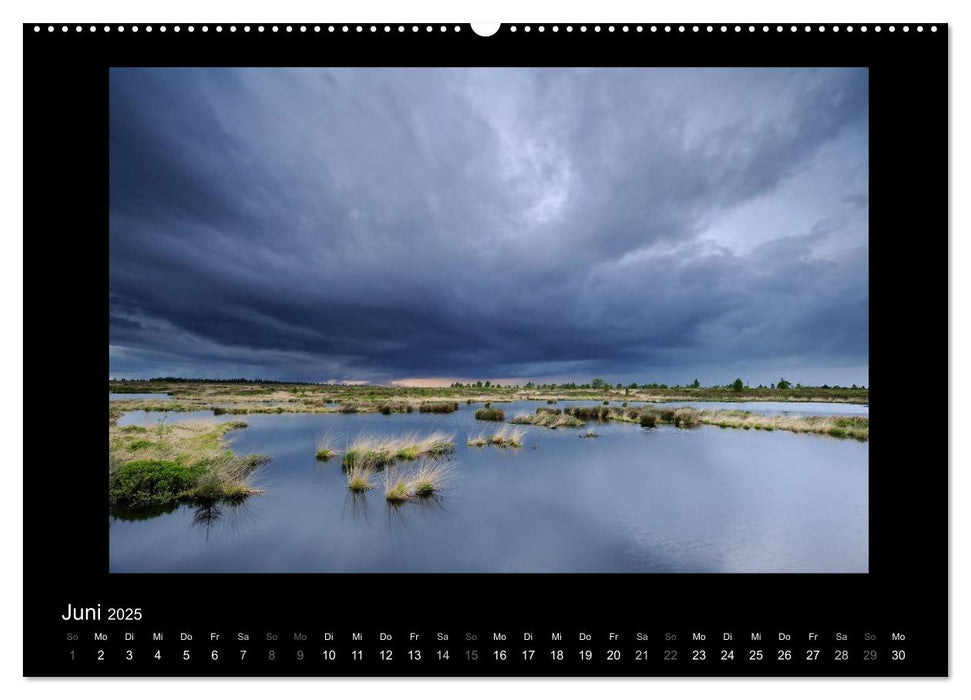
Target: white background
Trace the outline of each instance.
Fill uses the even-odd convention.
[[[502,696],[610,697],[802,698],[871,696],[878,698],[971,697],[971,648],[969,552],[969,446],[965,427],[971,416],[968,399],[954,403],[949,423],[960,428],[951,448],[951,680],[942,680],[422,680],[178,680],[156,681],[100,680],[24,680],[22,674],[22,626],[33,613],[22,609],[23,326],[22,181],[23,146],[22,135],[22,22],[238,22],[616,22],[781,23],[876,22],[950,23],[951,136],[950,323],[950,391],[963,399],[971,395],[968,366],[959,361],[971,352],[967,310],[971,295],[969,224],[969,86],[969,31],[966,12],[955,2],[931,0],[850,3],[846,0],[669,2],[656,4],[614,0],[539,2],[512,0],[461,2],[454,0],[359,1],[336,4],[291,0],[216,2],[169,0],[155,3],[63,0],[58,2],[8,2],[3,6],[0,42],[3,95],[0,164],[2,171],[2,213],[7,222],[0,237],[0,324],[4,341],[0,346],[0,367],[5,372],[0,407],[5,497],[0,530],[2,540],[0,588],[0,680],[3,697],[58,698],[88,697],[166,699],[175,694],[197,697],[218,694],[223,698],[312,697],[477,698]],[[941,357],[933,355],[926,370],[907,368],[914,383],[942,381]],[[922,231],[918,235],[873,231],[872,236],[892,235],[901,239],[940,241],[942,231]],[[52,455],[32,445],[29,459],[49,462]],[[72,344],[90,339],[65,337],[65,358],[69,359]],[[938,464],[914,465],[915,479],[925,470],[944,468]],[[932,310],[940,307],[943,299],[924,300]],[[57,308],[45,312],[56,322]]]

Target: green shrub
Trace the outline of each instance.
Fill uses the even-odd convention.
[[[174,461],[158,460],[138,460],[126,464],[119,469],[110,483],[109,492],[112,502],[124,506],[144,506],[169,504],[178,500],[187,492],[194,488],[205,471],[204,467],[198,466],[190,468]]]

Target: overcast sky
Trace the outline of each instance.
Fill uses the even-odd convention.
[[[740,376],[753,386],[786,378],[804,383],[868,384],[867,279],[867,75],[855,69],[115,69],[110,74],[110,375],[393,381],[472,379],[643,382],[722,384]]]

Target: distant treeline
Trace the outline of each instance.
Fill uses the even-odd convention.
[[[262,384],[285,385],[320,385],[320,383],[312,382],[306,382],[287,380],[274,380],[257,378],[253,379],[243,378],[211,379],[181,378],[183,377],[155,377],[148,379],[117,379],[111,378],[108,382],[115,383],[134,383],[155,382],[164,383],[191,383],[220,384]]]
[[[794,384],[783,378],[767,387],[761,384],[756,387],[751,387],[740,378],[736,378],[733,382],[723,385],[702,386],[698,378],[688,384],[682,385],[676,384],[672,385],[656,383],[620,383],[612,384],[601,378],[595,378],[588,383],[543,383],[537,384],[531,381],[524,384],[521,388],[547,390],[567,389],[590,390],[616,390],[625,389],[629,390],[646,389],[696,389],[729,390],[739,393],[755,389],[787,390],[792,388],[801,390],[814,388],[844,390],[842,389],[865,390],[866,386],[845,386],[835,385],[804,386],[799,383]],[[451,388],[520,388],[519,384],[511,385],[494,384],[489,381],[480,381],[466,383],[455,382],[450,385]]]
[[[622,391],[626,394],[638,390],[671,391],[683,391],[705,393],[729,393],[742,394],[766,392],[784,392],[796,394],[817,390],[866,392],[867,387],[854,384],[850,386],[830,385],[805,385],[782,378],[777,382],[753,387],[740,378],[723,385],[703,386],[698,379],[684,385],[656,383],[611,383],[601,378],[596,378],[586,383],[535,383],[531,381],[523,384],[508,384],[494,383],[488,380],[464,383],[454,382],[448,386],[452,389],[487,389],[539,390],[554,391],[559,390]],[[168,384],[217,384],[339,387],[347,389],[358,389],[369,388],[373,390],[388,388],[400,390],[404,387],[383,387],[379,385],[353,385],[285,380],[275,380],[254,378],[198,379],[178,377],[154,377],[150,379],[110,379],[109,384],[138,386],[149,383]]]

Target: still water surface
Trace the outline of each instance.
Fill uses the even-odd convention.
[[[112,572],[866,572],[868,444],[819,436],[702,427],[692,430],[589,423],[601,437],[580,440],[578,430],[528,427],[523,449],[469,448],[466,437],[499,426],[473,419],[474,406],[463,405],[453,414],[246,415],[249,428],[231,433],[233,449],[240,453],[262,452],[273,458],[259,478],[266,492],[237,507],[200,508],[183,506],[170,513],[142,521],[110,521],[110,568]],[[389,508],[380,485],[360,497],[349,494],[338,458],[324,464],[313,459],[315,437],[327,430],[342,444],[361,434],[393,435],[441,430],[455,434],[454,481],[442,497]],[[156,425],[159,413],[127,412],[119,424]],[[219,421],[208,412],[168,414],[167,422],[201,419]],[[493,404],[506,410],[507,418],[543,403]]]
[[[170,400],[172,395],[161,393],[113,393],[109,392],[109,401],[118,401],[142,399],[143,400]]]

